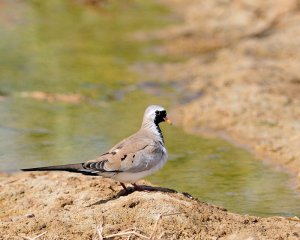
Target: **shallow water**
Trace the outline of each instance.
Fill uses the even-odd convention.
[[[175,94],[169,86],[162,85],[154,78],[155,83],[139,84],[141,77],[129,71],[128,67],[135,63],[165,60],[151,52],[151,42],[138,42],[129,39],[130,34],[137,31],[161,27],[173,22],[167,10],[147,0],[116,1],[97,9],[76,4],[69,1],[51,0],[53,1],[7,1],[5,14],[0,14],[0,52],[0,95],[5,96],[0,99],[0,169],[6,171],[14,171],[21,168],[80,162],[93,158],[139,128],[144,108],[149,104],[158,103],[170,109]],[[202,200],[224,206],[231,211],[265,216],[274,215],[300,215],[299,197],[288,187],[288,176],[269,167],[258,161],[247,152],[219,139],[208,139],[187,134],[179,128],[162,125],[169,154],[169,161],[163,169],[149,178],[153,183],[190,193]],[[55,101],[51,102],[24,97],[24,92],[35,91],[64,94],[78,94],[85,98],[79,103]]]

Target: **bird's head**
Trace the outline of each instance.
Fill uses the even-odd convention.
[[[156,105],[149,105],[145,111],[144,116],[144,121],[142,122],[153,122],[157,125],[162,122],[165,122],[169,124],[172,124],[170,120],[167,116],[167,112],[166,111],[163,107]]]

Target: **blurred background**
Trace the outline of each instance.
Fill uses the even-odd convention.
[[[81,162],[94,158],[139,128],[144,110],[150,104],[165,105],[176,126],[162,126],[170,159],[164,169],[148,178],[152,183],[190,193],[201,200],[223,206],[234,212],[265,216],[276,215],[289,216],[300,215],[299,197],[300,185],[300,124],[299,120],[300,60],[299,44],[300,40],[300,3],[295,0],[282,1],[216,0],[208,1],[152,0],[53,0],[49,1],[27,0],[0,0],[0,171],[13,172],[22,168]]]

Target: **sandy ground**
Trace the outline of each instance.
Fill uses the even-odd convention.
[[[177,123],[190,132],[204,134],[221,136],[248,148],[261,158],[269,161],[293,174],[297,187],[300,192],[300,75],[299,71],[300,67],[300,5],[298,0],[234,1],[213,0],[209,1],[194,1],[164,0],[164,2],[181,17],[182,23],[154,34],[156,38],[164,39],[165,44],[161,49],[164,53],[173,56],[186,56],[183,62],[166,64],[154,71],[157,77],[173,85],[184,97],[180,101],[181,106],[173,111]]]
[[[139,236],[131,235],[131,239],[157,239],[228,239],[232,240],[239,239],[300,239],[300,221],[279,217],[262,218],[250,216],[243,216],[227,212],[226,210],[188,197],[180,193],[171,193],[158,191],[154,192],[134,192],[126,196],[119,196],[121,188],[117,182],[99,177],[91,177],[70,173],[54,172],[45,172],[43,173],[17,173],[9,175],[5,174],[0,174],[0,239],[24,239],[44,234],[37,239],[99,239],[114,234],[124,234],[121,239],[127,239],[130,235],[123,232],[133,231],[141,235]]]

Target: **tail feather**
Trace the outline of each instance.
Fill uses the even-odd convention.
[[[63,171],[79,173],[86,175],[98,176],[97,175],[97,174],[88,170],[83,167],[83,163],[78,163],[80,164],[73,164],[61,165],[42,167],[34,168],[20,169],[23,171]]]

